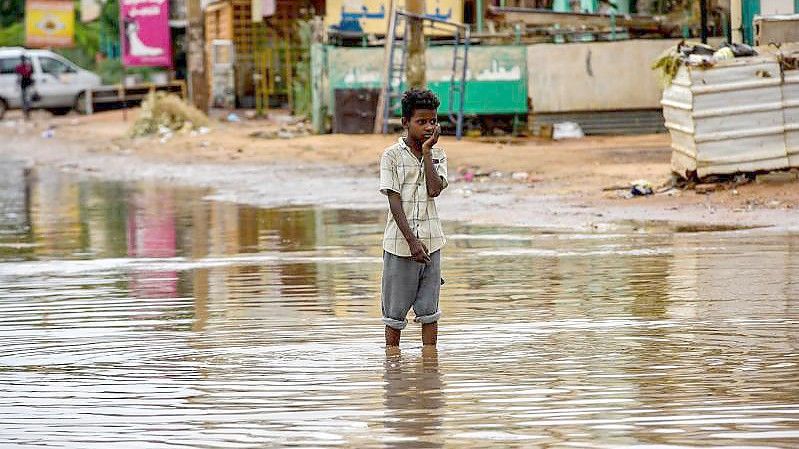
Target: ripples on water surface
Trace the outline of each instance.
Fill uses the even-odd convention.
[[[421,350],[417,325],[404,332],[401,354],[384,352],[379,301],[380,247],[384,213],[303,207],[267,210],[202,200],[203,193],[144,184],[79,182],[59,172],[38,170],[25,177],[19,165],[3,164],[0,196],[0,447],[140,448],[381,447],[391,448],[536,447],[600,448],[674,446],[799,447],[799,237],[765,231],[676,233],[659,226],[643,232],[623,227],[596,233],[549,233],[528,229],[475,227],[447,223],[451,240],[445,250],[442,333],[437,354]]]

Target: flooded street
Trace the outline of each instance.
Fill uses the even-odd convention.
[[[400,353],[386,353],[380,316],[381,241],[386,212],[311,206],[263,209],[207,199],[212,192],[147,182],[123,183],[82,179],[61,171],[5,161],[0,166],[0,425],[0,447],[95,448],[227,448],[300,447],[419,448],[546,447],[595,448],[640,447],[799,447],[799,235],[766,229],[720,231],[653,223],[620,223],[582,232],[444,223],[450,239],[443,253],[442,317],[438,352],[422,351],[418,324],[404,331]]]

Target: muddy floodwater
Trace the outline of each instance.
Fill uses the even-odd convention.
[[[418,325],[405,330],[400,353],[385,353],[379,303],[381,245],[384,211],[304,207],[262,209],[207,199],[208,192],[142,182],[120,183],[86,180],[64,172],[3,161],[0,172],[0,447],[73,448],[260,448],[285,447],[424,448],[545,447],[587,448],[652,447],[799,447],[799,235],[766,229],[724,230],[657,223],[609,223],[587,233],[445,223],[450,239],[443,253],[442,321],[438,351],[422,351]]]

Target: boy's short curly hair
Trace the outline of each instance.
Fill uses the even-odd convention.
[[[436,110],[440,105],[440,101],[434,93],[428,89],[414,89],[407,90],[403,95],[402,100],[402,117],[408,119],[412,117],[414,111],[418,109],[425,109]]]

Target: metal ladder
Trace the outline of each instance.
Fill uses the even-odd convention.
[[[463,29],[463,43],[461,44],[461,35],[460,28],[454,35],[452,69],[449,90],[449,114],[450,121],[456,123],[456,139],[460,140],[463,133],[464,106],[466,90],[466,80],[468,64],[469,34],[469,27]],[[457,117],[453,115],[456,111],[454,109],[456,92],[458,95],[458,100]],[[462,55],[458,53],[460,48],[463,50]],[[455,79],[458,74],[460,75],[458,80]],[[460,60],[460,68],[458,65]]]
[[[456,138],[460,140],[463,133],[464,104],[466,88],[466,78],[468,63],[468,50],[470,37],[468,26],[442,20],[426,16],[420,16],[400,10],[395,9],[390,17],[389,34],[386,38],[386,44],[388,48],[388,55],[386,77],[382,90],[383,99],[380,103],[378,114],[382,119],[382,134],[388,133],[389,123],[393,111],[400,107],[402,94],[402,84],[404,79],[408,52],[407,48],[410,31],[410,19],[417,18],[429,23],[431,28],[453,32],[453,56],[451,78],[450,76],[448,117],[456,126]]]

